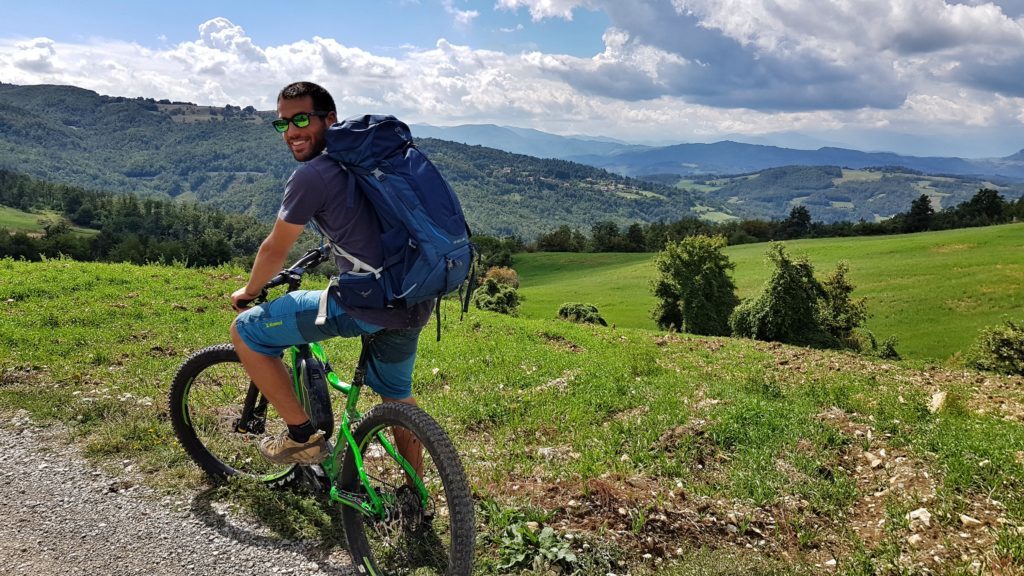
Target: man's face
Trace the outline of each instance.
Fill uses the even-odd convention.
[[[327,117],[315,116],[310,113],[315,111],[312,97],[304,96],[299,98],[287,99],[280,99],[277,106],[278,118],[291,120],[297,114],[310,114],[310,122],[307,126],[300,128],[289,122],[287,129],[283,134],[283,138],[297,161],[304,162],[311,160],[320,154],[325,146],[325,129],[336,121],[336,116],[333,111]]]

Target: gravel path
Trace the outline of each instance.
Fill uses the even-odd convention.
[[[291,574],[336,576],[353,574],[347,552],[341,545],[325,551],[314,542],[285,542],[225,511],[212,509],[193,495],[172,498],[164,497],[130,479],[130,467],[123,478],[109,477],[88,464],[74,448],[64,442],[60,428],[33,428],[22,415],[0,422],[0,566],[4,575],[207,575]]]

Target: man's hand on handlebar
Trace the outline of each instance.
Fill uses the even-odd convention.
[[[244,286],[234,292],[230,297],[231,301],[232,307],[236,312],[241,312],[248,308],[251,303],[258,298],[260,294],[252,294],[248,292]]]
[[[239,313],[245,310],[255,301],[261,303],[266,301],[268,291],[276,287],[287,284],[290,290],[297,290],[306,271],[313,269],[326,259],[328,252],[327,246],[323,246],[308,250],[301,258],[290,267],[278,273],[265,284],[260,292],[254,293],[249,292],[243,287],[235,291],[230,297],[232,308]]]

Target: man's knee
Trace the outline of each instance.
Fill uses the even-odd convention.
[[[237,325],[237,321],[238,317],[236,316],[232,321],[230,327],[231,340],[236,346],[245,344],[239,332]]]

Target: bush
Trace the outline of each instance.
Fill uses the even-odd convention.
[[[990,327],[982,329],[976,341],[969,350],[967,354],[967,364],[973,368],[1005,374],[1018,375],[1024,375],[1024,323],[1007,320],[1003,325]]]
[[[745,301],[736,308],[730,319],[730,325],[735,335],[754,339],[820,347],[837,347],[860,348],[854,332],[867,317],[865,300],[851,298],[854,287],[847,279],[848,265],[842,261],[823,283],[814,278],[814,268],[805,256],[794,258],[787,254],[782,244],[772,243],[766,256],[775,269],[760,295],[754,299]]]
[[[558,311],[558,317],[565,320],[580,323],[592,323],[607,326],[607,322],[601,317],[596,306],[590,304],[570,302],[561,305]]]
[[[883,359],[894,360],[901,360],[901,357],[896,348],[898,341],[897,336],[893,335],[886,338],[879,344],[874,334],[870,331],[866,331],[866,335],[869,343],[869,352]]]
[[[488,278],[482,285],[473,292],[472,302],[478,309],[496,312],[513,316],[517,314],[519,305],[522,299],[514,287],[497,282],[494,278]]]
[[[497,283],[506,285],[518,289],[520,285],[518,275],[514,269],[508,267],[496,266],[488,269],[483,278],[482,285],[489,279],[494,279]]]
[[[758,298],[745,301],[737,307],[729,319],[734,335],[766,341],[774,341],[794,344],[827,346],[833,343],[827,332],[823,329],[820,322],[819,302],[825,298],[825,289],[814,277],[812,265],[805,256],[794,259],[785,250],[783,244],[773,243],[767,253],[768,260],[776,267]]]

